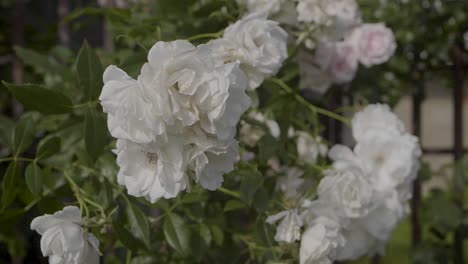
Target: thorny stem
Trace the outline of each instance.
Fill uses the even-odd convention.
[[[277,85],[286,92],[292,95],[294,95],[295,99],[304,106],[306,107],[313,112],[319,114],[335,119],[342,122],[347,125],[350,126],[350,121],[346,118],[327,110],[316,106],[312,104],[309,102],[285,83],[283,80],[276,78],[267,79]]]

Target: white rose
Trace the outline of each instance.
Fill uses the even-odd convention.
[[[327,145],[323,143],[322,138],[318,136],[314,138],[309,133],[301,131],[296,132],[297,136],[297,146],[298,158],[303,161],[307,163],[315,164],[319,156],[326,156],[328,149]]]
[[[409,209],[407,205],[403,203],[401,203],[395,190],[386,194],[381,194],[386,196],[376,198],[382,201],[378,207],[373,210],[366,216],[359,220],[360,225],[364,227],[370,234],[378,240],[385,244],[388,242],[391,237],[393,231],[397,226],[400,221],[409,214]]]
[[[400,135],[405,132],[405,127],[402,121],[391,111],[389,106],[384,104],[372,104],[367,106],[362,110],[355,114],[352,120],[352,130],[353,136],[357,142],[365,138],[367,133],[373,133],[372,131],[376,130],[383,131],[391,131],[395,133]]]
[[[358,218],[364,216],[372,209],[374,196],[374,191],[372,185],[364,171],[356,164],[345,161],[338,161],[333,164],[333,167],[325,172],[325,176],[321,181],[318,187],[318,194],[320,201],[321,201],[336,209],[339,214],[345,217],[354,218]]]
[[[233,62],[239,62],[242,70],[247,74],[249,82],[249,88],[254,89],[261,85],[264,79],[275,75],[281,67],[284,60],[288,57],[287,48],[287,33],[278,24],[278,22],[267,19],[265,13],[252,13],[226,28],[222,39],[212,41],[208,44],[214,49],[214,56],[219,64]]]
[[[185,171],[188,157],[184,157],[184,146],[180,139],[174,138],[169,138],[167,143],[160,145],[154,142],[149,144],[139,144],[125,140],[118,140],[116,152],[117,156],[117,163],[120,168],[118,175],[118,182],[127,188],[129,194],[138,197],[144,197],[151,202],[155,202],[163,197],[167,199],[176,197],[179,192],[185,190],[188,180]]]
[[[190,160],[193,161],[193,170],[195,171],[196,181],[200,183],[200,185],[206,189],[213,191],[221,187],[223,180],[223,175],[230,172],[234,169],[234,165],[238,160],[239,156],[238,151],[238,145],[235,140],[225,141],[220,141],[213,138],[206,137],[199,133],[196,137],[192,137],[193,141],[189,144],[193,146],[190,156]]]
[[[342,230],[342,234],[346,241],[344,245],[337,249],[336,260],[341,261],[349,261],[356,260],[367,255],[374,255],[380,245],[379,241],[363,228],[358,222],[355,221]]]
[[[292,243],[297,240],[300,240],[300,231],[303,224],[301,219],[297,212],[297,209],[290,209],[292,210],[283,211],[277,214],[270,216],[266,219],[266,223],[273,224],[281,220],[281,221],[277,228],[275,238],[274,236],[275,241],[280,242]]]
[[[152,105],[143,95],[141,87],[138,82],[129,76],[123,71],[112,64],[105,71],[103,75],[104,86],[100,98],[104,113],[108,113],[108,127],[111,135],[116,138],[121,139],[126,139],[141,143],[148,143],[154,140],[155,136],[164,132],[157,120],[153,120],[151,111]]]
[[[31,229],[36,231],[42,236],[41,241],[41,250],[44,256],[49,257],[49,263],[62,264],[95,264],[99,263],[99,242],[93,234],[87,233],[83,230],[82,225],[81,212],[76,206],[67,206],[61,211],[56,212],[52,215],[47,214],[42,216],[36,217],[31,223]]]
[[[236,130],[233,129],[243,113],[250,105],[250,100],[244,92],[246,83],[242,72],[238,70],[236,64],[227,64],[215,66],[211,58],[211,49],[206,45],[196,48],[187,41],[179,40],[171,42],[158,42],[151,49],[148,55],[148,62],[143,66],[138,81],[143,86],[144,96],[153,104],[152,113],[154,119],[164,124],[166,132],[169,125],[172,131],[176,131],[183,127],[199,124],[206,132],[217,136],[222,140],[232,138]]]
[[[341,233],[341,225],[329,217],[319,217],[312,223],[311,223],[302,236],[300,247],[300,264],[332,264],[336,256],[336,250],[344,245],[345,241]]]
[[[382,23],[376,24],[364,24],[354,30],[350,37],[351,41],[353,41],[357,48],[359,60],[362,64],[368,67],[387,62],[393,55],[397,46],[393,32]]]
[[[303,177],[302,177],[304,173],[303,171],[295,167],[289,168],[291,167],[287,167],[285,170],[285,175],[279,178],[278,179],[276,185],[276,189],[282,191],[285,195],[286,197],[290,198],[294,198],[299,196],[301,188],[303,185],[305,181]]]
[[[367,133],[365,138],[359,141],[355,146],[354,151],[366,169],[375,188],[379,191],[393,190],[402,184],[408,183],[408,179],[413,180],[415,176],[415,172],[419,164],[418,158],[419,148],[418,139],[408,134],[402,136],[386,131],[376,131],[373,133]]]
[[[361,23],[361,18],[359,8],[355,0],[299,0],[297,7],[298,21],[306,24],[305,26],[310,29],[313,33],[312,39],[308,40],[308,46],[315,46],[313,39],[319,39],[323,41],[330,41],[332,42],[342,40],[350,28],[351,28]]]
[[[358,68],[358,61],[356,49],[351,43],[345,42],[323,42],[318,45],[315,55],[314,61],[327,77],[335,83],[343,83],[350,82],[354,77]]]

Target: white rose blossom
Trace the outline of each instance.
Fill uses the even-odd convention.
[[[358,5],[355,0],[299,0],[297,5],[298,21],[301,22],[304,29],[304,35],[300,37],[305,39],[306,48],[314,49],[317,43],[324,42],[332,42],[341,41],[348,34],[349,30],[361,23],[361,17]]]
[[[326,72],[331,78],[334,82],[339,84],[343,83],[347,83],[353,80],[356,74],[358,67],[358,56],[357,51],[355,47],[352,43],[341,41],[343,42],[330,43],[319,45],[318,49],[316,52],[317,56],[319,56],[318,61],[321,61],[322,70]],[[323,59],[324,57],[328,57],[328,60]]]
[[[144,98],[142,88],[138,81],[127,75],[124,71],[111,64],[105,71],[103,75],[104,86],[101,93],[100,98],[101,104],[105,113],[108,113],[108,127],[111,135],[116,138],[125,139],[140,143],[148,143],[154,140],[155,136],[164,132],[161,128],[162,124],[159,124],[158,120],[153,120],[152,111],[152,104]]]
[[[292,210],[283,211],[277,214],[269,216],[265,221],[270,224],[274,224],[279,221],[281,221],[277,228],[275,238],[274,236],[275,241],[280,242],[292,243],[297,240],[300,240],[300,231],[303,224],[302,220],[298,214],[297,209],[290,209]]]
[[[382,201],[378,207],[371,211],[368,215],[364,217],[359,221],[362,226],[375,238],[383,243],[387,243],[391,237],[392,232],[397,226],[400,221],[409,214],[409,209],[407,205],[402,203],[399,199],[396,191],[392,191],[385,194],[379,194],[385,197],[376,198]]]
[[[382,104],[372,104],[367,106],[363,109],[355,114],[352,120],[352,134],[356,141],[360,141],[366,138],[368,133],[373,133],[374,130],[391,132],[400,135],[405,132],[405,127],[402,121],[393,113],[388,105]]]
[[[351,223],[345,227],[343,227],[342,234],[346,242],[337,250],[335,260],[340,261],[349,261],[356,260],[366,255],[373,256],[379,251],[381,245],[378,240],[374,237],[361,226],[357,220]]]
[[[52,215],[47,214],[42,216],[36,217],[31,223],[31,229],[37,231],[41,236],[41,250],[44,256],[49,257],[49,263],[54,264],[99,264],[99,242],[95,236],[83,230],[82,225],[81,212],[76,206],[67,206],[61,211],[56,212]]]
[[[232,63],[216,66],[211,59],[211,49],[206,45],[196,48],[187,41],[178,40],[171,42],[158,42],[149,50],[148,61],[142,68],[139,78],[143,88],[145,98],[153,103],[153,115],[158,119],[164,122],[165,127],[170,126],[174,129],[193,125],[197,122],[205,132],[216,135],[222,140],[231,138],[235,132],[235,126],[239,121],[240,117],[250,105],[250,98],[244,93],[245,81],[242,71],[238,70],[236,63]]]
[[[119,168],[118,183],[127,187],[129,194],[155,202],[161,198],[173,198],[190,185],[188,175],[194,175],[194,180],[207,189],[212,190],[218,189],[223,181],[223,174],[231,171],[237,159],[237,143],[234,139],[236,128],[241,116],[250,105],[250,99],[245,93],[247,82],[245,75],[239,68],[237,63],[215,65],[212,59],[212,50],[206,44],[196,47],[186,41],[179,40],[171,42],[158,42],[152,48],[137,80],[130,78],[126,73],[114,66],[108,67],[103,77],[105,84],[100,98],[104,111],[108,113],[108,126],[112,136],[118,139],[116,152]]]
[[[357,48],[358,56],[360,62],[367,67],[384,63],[388,61],[393,55],[397,46],[393,32],[381,22],[376,24],[364,24],[354,29],[354,30],[349,38]]]
[[[345,217],[352,218],[358,218],[367,215],[373,206],[374,192],[372,185],[364,171],[360,168],[358,164],[354,164],[346,161],[338,161],[333,164],[333,167],[325,172],[325,176],[321,181],[318,187],[318,191],[319,199],[324,202],[335,208],[339,214]]]
[[[331,218],[320,216],[313,221],[302,235],[300,246],[300,264],[332,264],[335,258],[337,249],[341,247],[345,244],[345,240],[341,233],[341,228],[340,224]]]
[[[288,57],[287,46],[287,39],[288,35],[279,25],[277,21],[268,20],[266,14],[257,12],[248,15],[225,29],[223,38],[212,41],[208,44],[214,51],[215,60],[220,64],[232,62],[239,62],[241,69],[248,75],[249,89],[254,89],[261,85],[264,79],[275,75],[281,67],[284,61]]]
[[[296,144],[297,146],[298,158],[303,161],[307,163],[315,164],[317,161],[319,156],[326,156],[328,149],[327,145],[323,143],[323,139],[319,136],[315,137],[315,138],[308,133],[303,131],[296,132],[297,140]]]
[[[375,132],[369,135],[364,139],[358,142],[355,147],[354,151],[364,165],[365,168],[372,177],[375,188],[380,191],[397,188],[401,184],[406,183],[408,179],[414,180],[415,174],[415,168],[419,163],[415,154],[419,148],[417,137],[407,134],[400,136],[384,131]]]
[[[126,140],[118,140],[116,152],[117,156],[117,163],[120,168],[118,175],[118,183],[127,187],[128,194],[138,197],[144,197],[151,202],[155,202],[163,197],[167,199],[176,197],[180,191],[185,190],[188,180],[185,171],[187,164],[188,157],[184,157],[184,147],[182,142],[176,138],[169,138],[168,142],[160,145],[157,143],[143,144],[139,144]]]

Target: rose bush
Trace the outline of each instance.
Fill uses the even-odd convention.
[[[332,263],[336,261],[352,260],[368,255],[382,255],[394,229],[408,214],[409,191],[419,169],[420,150],[417,138],[411,136],[388,106],[377,104],[356,107],[353,119],[326,109],[320,100],[309,99],[303,89],[320,90],[322,94],[328,89],[343,89],[359,71],[359,62],[367,67],[387,62],[397,47],[392,32],[381,24],[363,24],[358,3],[352,0],[316,1],[228,1],[220,7],[220,1],[195,1],[187,8],[164,9],[162,5],[130,1],[104,3],[107,21],[115,36],[115,50],[94,50],[85,42],[76,55],[60,62],[60,74],[45,72],[38,81],[45,85],[4,83],[27,111],[9,133],[8,150],[0,161],[9,163],[3,179],[2,208],[8,213],[43,215],[32,221],[31,228],[41,234],[41,252],[52,263],[135,263],[218,263],[230,257],[236,262],[257,262]],[[356,145],[352,148],[330,142],[324,135],[324,118],[336,120],[352,130]],[[58,201],[52,208],[42,208],[41,202],[53,197]],[[24,180],[18,180],[21,171],[26,173]],[[28,186],[26,194],[17,186]],[[116,8],[126,6],[132,11]]]

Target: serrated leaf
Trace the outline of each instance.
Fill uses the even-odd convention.
[[[30,147],[34,140],[34,121],[32,117],[28,116],[26,117],[21,119],[17,124],[14,130],[13,135],[13,148],[14,152],[16,155],[20,155],[22,153]]]
[[[182,218],[176,214],[170,212],[165,218],[163,229],[165,237],[168,242],[170,246],[183,255],[187,255],[190,251],[190,232],[186,224]]]
[[[135,236],[136,237],[140,239],[149,247],[150,243],[150,238],[149,234],[150,234],[149,224],[148,220],[146,216],[141,210],[139,207],[126,200],[127,202],[126,212],[127,216],[130,226],[132,232]]]
[[[10,163],[3,178],[2,187],[2,211],[9,206],[14,199],[15,199],[17,187],[16,182],[17,184],[17,180],[19,177],[19,170],[18,165],[16,161]]]
[[[225,204],[224,208],[224,212],[227,212],[242,209],[246,207],[244,203],[243,203],[238,200],[230,200]]]
[[[52,138],[47,138],[47,139],[40,142],[38,148],[37,152],[36,157],[38,160],[45,159],[51,156],[60,151],[61,145],[61,139],[58,137],[50,137]]]
[[[28,165],[26,169],[25,176],[26,183],[30,191],[36,196],[40,196],[40,195],[42,191],[42,184],[43,174],[44,174],[41,168],[34,162],[33,162]]]
[[[76,65],[81,87],[83,91],[85,98],[89,101],[93,101],[97,99],[101,91],[103,84],[102,78],[103,74],[103,70],[102,65],[97,55],[93,49],[89,47],[88,42],[85,40],[78,54]]]
[[[70,99],[61,93],[53,90],[47,89],[45,87],[35,84],[28,84],[16,85],[6,82],[2,82],[16,98],[20,102],[22,103],[27,110],[37,111],[43,114],[61,114],[68,113],[72,111],[72,103]]]
[[[113,228],[118,238],[122,243],[125,247],[135,252],[136,252],[140,249],[145,248],[145,246],[141,241],[134,237],[132,233],[128,230],[120,223],[116,221],[114,221],[112,225]]]
[[[108,136],[106,121],[105,117],[100,113],[93,109],[88,109],[85,116],[85,143],[86,149],[88,153],[93,160],[96,160],[103,151],[107,143],[107,134]]]

